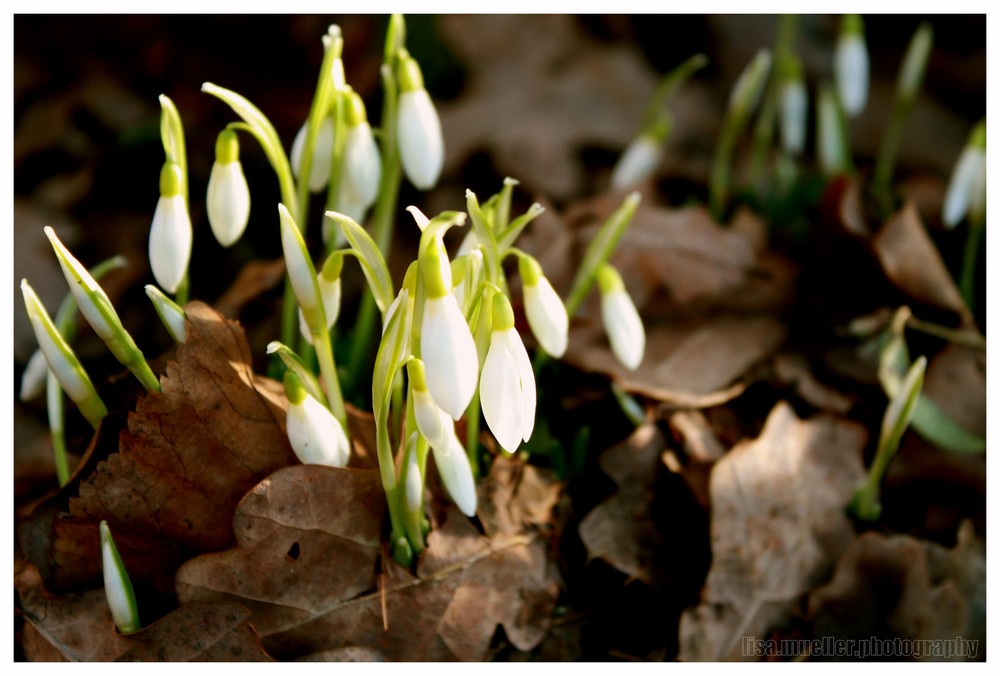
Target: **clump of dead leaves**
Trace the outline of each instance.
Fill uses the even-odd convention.
[[[547,473],[513,459],[498,459],[480,486],[477,523],[432,499],[429,545],[413,571],[396,566],[384,549],[385,498],[374,462],[372,418],[353,410],[350,419],[355,452],[349,469],[299,465],[288,444],[284,424],[287,402],[279,384],[254,374],[242,328],[202,303],[188,303],[188,335],[161,378],[162,392],[143,395],[124,421],[122,415],[109,417],[95,435],[70,484],[20,512],[17,531],[23,559],[15,579],[23,654],[29,660],[468,660],[483,660],[500,625],[511,645],[530,651],[544,636],[561,586],[549,547],[562,486]],[[122,637],[115,629],[101,588],[97,524],[107,519],[135,587],[145,629]]]

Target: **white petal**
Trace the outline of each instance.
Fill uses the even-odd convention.
[[[526,317],[535,337],[548,354],[556,358],[562,357],[567,349],[568,335],[568,316],[564,305],[546,277],[540,277],[537,285],[525,286],[523,291]]]
[[[513,453],[521,443],[524,425],[524,408],[522,402],[522,385],[517,363],[501,331],[494,331],[491,337],[491,343],[484,365],[480,383],[480,397],[482,409],[486,421],[501,447],[506,451]]]
[[[286,423],[287,432],[290,444],[298,459],[304,464],[314,464],[335,467],[343,467],[347,464],[350,451],[348,441],[340,423],[327,408],[307,393],[302,403],[289,405]]]
[[[378,194],[381,177],[381,158],[369,122],[362,122],[348,132],[345,140],[343,182],[354,194],[358,202],[365,210],[373,204]]]
[[[44,355],[39,348],[31,356],[22,375],[19,398],[23,402],[27,402],[39,397],[44,390],[49,369]]]
[[[405,497],[407,510],[412,513],[418,510],[421,504],[422,492],[422,482],[419,468],[415,452],[410,452],[407,470],[407,475],[405,487]]]
[[[425,230],[430,220],[417,206],[410,206],[405,209],[410,213],[421,232]]]
[[[846,114],[850,117],[854,117],[861,113],[865,106],[868,94],[869,84],[869,62],[867,50],[863,36],[857,35],[850,35],[842,38],[838,41],[835,53],[834,68],[835,78],[841,103]]]
[[[642,322],[631,298],[625,290],[610,291],[602,295],[602,319],[613,351],[617,359],[629,370],[635,370],[642,362],[645,344],[645,334]]]
[[[623,190],[640,183],[650,178],[659,166],[661,158],[661,150],[660,145],[657,141],[646,134],[642,134],[631,142],[619,159],[614,169],[611,180],[611,187],[616,190]]]
[[[974,190],[980,173],[985,164],[985,155],[982,150],[972,147],[965,147],[962,152],[954,168],[947,190],[942,209],[942,220],[946,226],[953,227],[958,224],[968,211],[971,204]]]
[[[44,356],[45,362],[57,379],[60,385],[72,401],[77,402],[83,401],[93,393],[92,385],[83,379],[80,373],[73,364],[69,363],[41,315],[41,303],[33,289],[26,282],[22,282],[22,292],[24,296],[29,319],[41,352]]]
[[[134,616],[133,609],[128,597],[125,585],[111,547],[110,532],[106,524],[102,522],[101,531],[102,569],[107,603],[117,627],[128,627],[137,624],[138,618]]]
[[[225,247],[229,247],[241,237],[247,225],[250,212],[250,197],[249,188],[240,163],[235,161],[223,165],[216,162],[213,166],[208,184],[206,208],[210,226],[218,242]]]
[[[420,190],[428,190],[436,184],[442,171],[444,158],[444,147],[440,119],[426,89],[414,91],[404,92],[399,96],[398,127],[398,143],[400,156],[405,173],[412,184]]]
[[[425,364],[428,388],[435,402],[455,420],[459,419],[469,404],[476,389],[478,368],[478,358],[473,337],[454,296],[449,294],[441,298],[426,298],[421,330],[421,357]]]
[[[450,416],[435,403],[429,392],[413,390],[414,415],[418,429],[431,446],[446,446],[449,442],[450,437],[454,435],[454,424]]]
[[[452,434],[448,444],[441,447],[432,446],[432,450],[439,475],[445,488],[458,508],[466,515],[470,517],[474,516],[476,511],[477,499],[475,484],[470,465],[464,449],[456,436]]]
[[[310,172],[309,185],[310,191],[315,193],[324,190],[329,182],[332,161],[334,141],[334,126],[332,118],[328,116],[323,119],[317,133]],[[304,149],[308,121],[299,130],[292,145],[290,161],[294,173],[297,179]]]
[[[780,119],[781,139],[786,152],[793,155],[801,154],[805,145],[807,124],[808,98],[804,83],[799,80],[794,80],[783,85],[780,96]]]
[[[341,281],[339,277],[333,281],[326,280],[320,273],[317,278],[324,309],[328,330],[332,328],[339,316],[341,301]],[[298,311],[300,333],[310,345],[314,343],[311,334],[301,307]]]
[[[286,263],[287,273],[299,304],[306,309],[316,308],[320,301],[314,270],[308,257],[308,252],[298,236],[296,226],[282,204],[279,209],[281,228],[281,238],[283,253]]]
[[[514,358],[521,387],[522,425],[522,438],[526,443],[530,438],[534,427],[537,398],[533,368],[520,336],[515,329],[511,328],[504,332],[504,339],[508,349]]]
[[[190,220],[184,198],[180,194],[172,197],[159,197],[151,226],[149,242],[149,256],[152,272],[159,286],[167,292],[172,294],[176,292],[186,274],[191,254],[193,233]]]

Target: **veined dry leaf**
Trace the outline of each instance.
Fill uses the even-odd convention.
[[[936,247],[927,234],[913,203],[908,201],[902,209],[890,218],[872,240],[874,250],[886,275],[893,284],[913,298],[930,305],[955,312],[966,326],[974,326],[974,321]]]
[[[815,635],[848,639],[897,638],[916,640],[964,638],[968,641],[978,641],[980,653],[968,655],[925,654],[924,659],[981,659],[985,656],[986,562],[984,545],[976,537],[970,522],[964,522],[959,530],[956,548],[946,549],[938,544],[904,535],[885,535],[875,532],[865,532],[849,546],[839,561],[834,575],[830,582],[812,592],[808,605]]]
[[[651,507],[657,470],[666,441],[655,425],[647,423],[639,427],[629,438],[605,451],[599,461],[601,468],[618,486],[618,492],[606,499],[584,517],[578,528],[581,539],[586,547],[589,559],[601,558],[618,570],[651,586],[656,582],[658,567],[656,561],[657,553],[664,548],[663,538],[652,520]]]
[[[48,545],[34,557],[44,559],[39,567],[52,574],[69,573],[78,584],[100,578],[97,525],[102,518],[109,522],[125,564],[136,583],[150,582],[161,590],[170,583],[175,567],[196,552],[220,550],[233,545],[232,514],[242,496],[268,474],[281,467],[296,463],[284,430],[284,401],[275,390],[254,386],[258,381],[251,371],[249,350],[238,323],[228,321],[203,303],[188,303],[187,341],[178,347],[176,361],[168,363],[161,392],[142,396],[120,437],[118,452],[113,453],[79,484],[79,497],[69,500],[69,512],[52,516]]]
[[[248,621],[249,611],[233,603],[212,603],[194,604],[180,608],[139,632],[125,636],[116,630],[103,589],[91,590],[80,594],[52,595],[44,587],[37,569],[29,565],[14,578],[25,622],[23,645],[26,658],[31,661],[270,661]]]
[[[801,597],[829,575],[838,554],[853,538],[853,529],[843,510],[865,475],[860,456],[866,440],[865,430],[855,423],[822,415],[804,421],[797,418],[789,405],[781,401],[772,411],[759,438],[736,446],[715,464],[710,478],[712,562],[700,605],[685,612],[680,627],[680,658],[691,662],[739,659],[741,636],[766,636],[771,629],[789,618]]]
[[[544,479],[539,471],[522,464],[513,470],[500,460],[497,468],[481,487],[481,515],[490,537],[482,537],[456,509],[449,510],[443,524],[432,532],[415,576],[384,557],[381,526],[386,501],[377,472],[310,466],[289,467],[274,473],[247,495],[238,508],[234,521],[238,547],[229,551],[197,557],[182,566],[177,575],[177,591],[182,603],[207,599],[237,600],[251,609],[254,623],[270,653],[289,660],[350,646],[371,648],[391,660],[482,660],[498,624],[503,625],[513,644],[528,650],[541,640],[558,591],[544,540],[535,527],[550,516],[539,512],[554,502],[545,491],[558,495],[558,485]]]

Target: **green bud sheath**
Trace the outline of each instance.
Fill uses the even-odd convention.
[[[176,163],[168,161],[163,166],[160,176],[160,193],[162,197],[174,197],[182,193],[183,179],[181,168]]]
[[[335,281],[340,277],[343,266],[344,254],[339,251],[335,251],[328,256],[323,265],[320,274],[324,280],[331,282]]]
[[[450,291],[446,284],[441,272],[441,246],[438,244],[432,244],[425,253],[424,260],[420,262],[423,274],[425,288],[428,298],[436,299],[445,297]]]
[[[406,54],[400,58],[398,77],[400,84],[400,91],[404,93],[421,90],[425,88],[421,69],[415,59]]]
[[[284,386],[287,397],[291,405],[297,405],[302,403],[306,396],[307,392],[300,378],[291,369],[285,372],[284,381]]]
[[[624,290],[624,284],[621,275],[612,265],[605,263],[596,272],[597,283],[602,294]]]
[[[841,25],[841,35],[851,35],[864,36],[864,24],[860,15],[854,14],[848,14],[843,17]]]
[[[367,121],[367,115],[365,106],[362,98],[357,92],[350,90],[347,97],[347,103],[345,111],[345,119],[348,127],[353,128]]]
[[[413,390],[419,392],[423,392],[427,391],[426,374],[423,362],[419,358],[415,358],[407,363],[407,370]]]
[[[239,161],[239,144],[237,135],[235,131],[230,129],[226,129],[218,134],[215,149],[215,155],[216,161],[220,164],[227,164]],[[162,177],[161,179],[161,193],[162,191]]]
[[[518,258],[519,273],[524,286],[536,286],[544,275],[542,268],[535,258],[529,255],[523,255]]]
[[[510,303],[506,296],[502,293],[496,293],[493,298],[492,304],[493,318],[493,331],[505,331],[514,327],[515,321],[513,311]]]

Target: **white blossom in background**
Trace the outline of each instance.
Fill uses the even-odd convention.
[[[554,358],[561,358],[566,352],[568,340],[568,316],[565,306],[547,278],[543,275],[541,267],[533,257],[523,256],[519,260],[519,270],[523,285],[524,306],[529,325],[536,339],[545,351]]]
[[[845,113],[850,117],[857,117],[863,110],[867,101],[869,86],[869,58],[865,39],[862,19],[857,15],[845,15],[835,50],[834,61],[834,77],[841,105]]]
[[[400,94],[398,104],[397,141],[403,169],[409,181],[420,190],[429,190],[435,186],[443,169],[444,157],[444,146],[442,129],[438,113],[425,88],[419,66],[413,58],[405,55],[401,58],[399,70]]]
[[[309,178],[309,188],[311,192],[315,193],[323,191],[329,183],[332,164],[334,145],[335,126],[332,118],[328,116],[321,121],[316,137]],[[290,160],[294,175],[299,179],[299,174],[305,143],[308,121],[298,131],[292,145]]]
[[[628,369],[635,370],[642,362],[645,346],[645,331],[640,317],[632,299],[625,288],[620,275],[612,266],[605,264],[599,270],[597,276],[601,297],[602,320],[613,352],[620,363]]]

